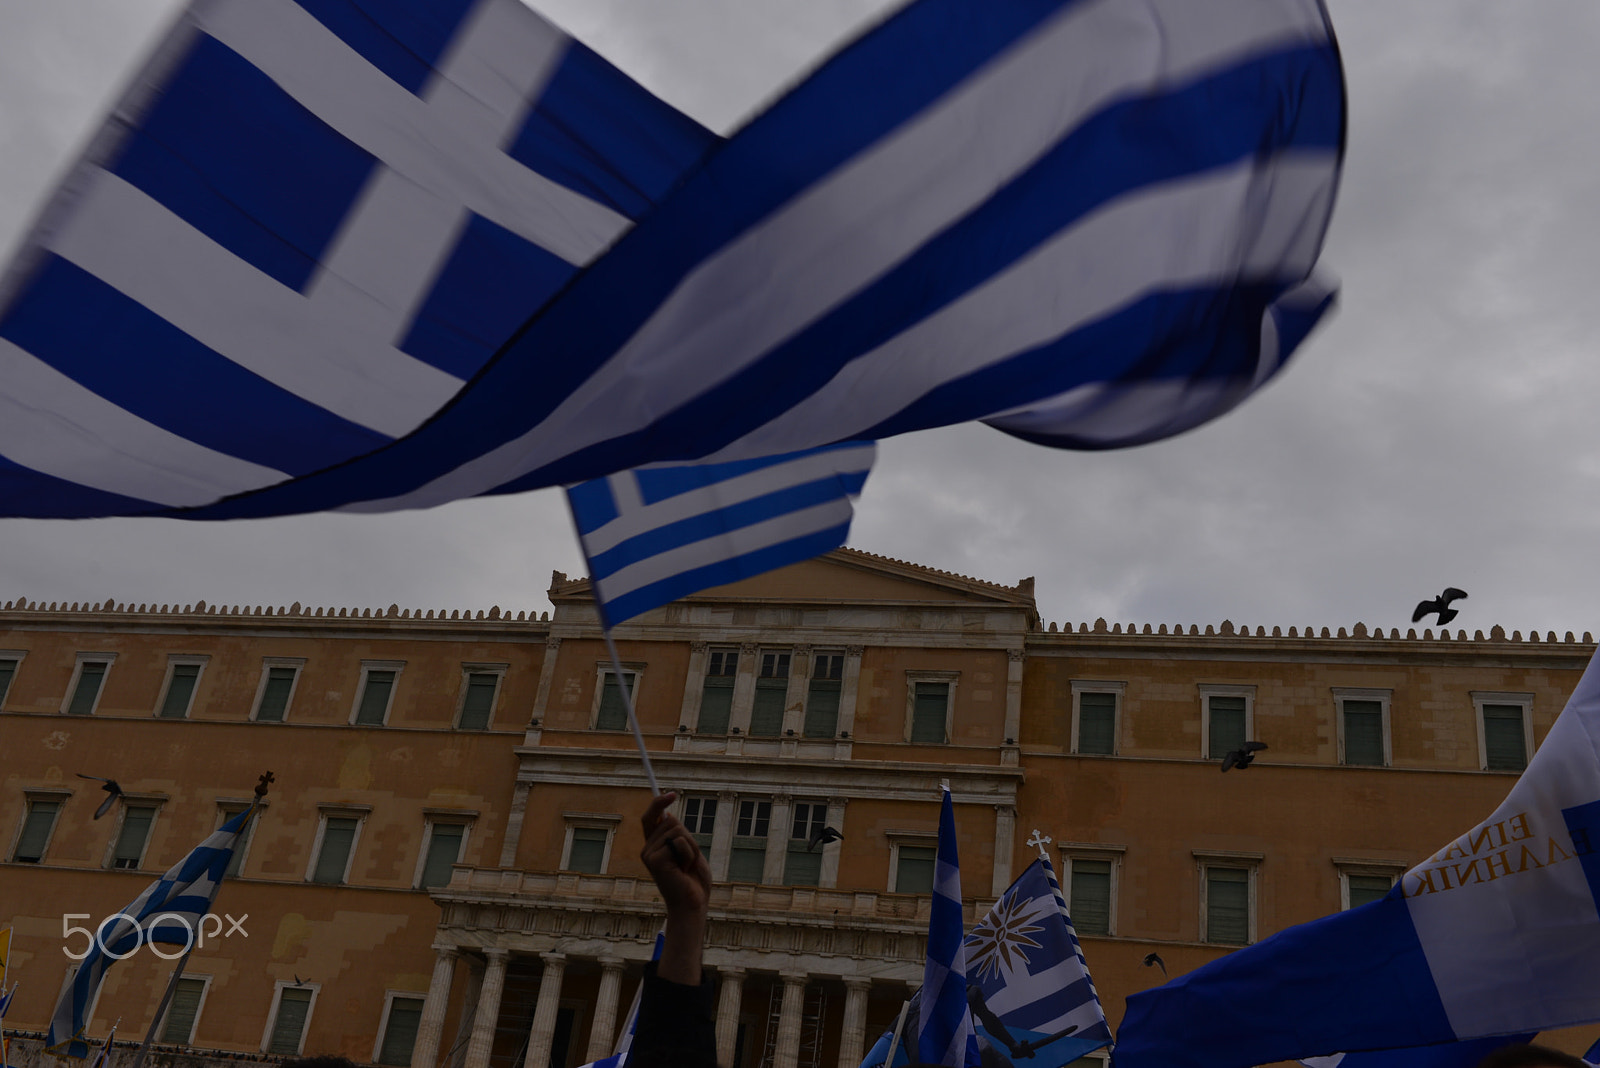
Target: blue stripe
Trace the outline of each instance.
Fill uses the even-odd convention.
[[[105,399],[151,423],[207,448],[292,474],[306,473],[383,445],[389,438],[347,421],[284,390],[209,349],[140,304],[67,261],[50,254],[8,316],[0,322],[0,335]]]
[[[133,516],[164,511],[163,507],[157,504],[95,489],[37,472],[0,456],[0,515],[19,518],[86,518],[110,515]]]
[[[1339,1068],[1473,1068],[1490,1053],[1509,1045],[1529,1043],[1535,1036],[1534,1032],[1513,1035],[1474,1039],[1425,1047],[1349,1053],[1340,1063]]]
[[[635,221],[659,201],[719,139],[714,134],[653,95],[587,47],[573,41],[506,153],[548,178]]]
[[[1572,841],[1574,854],[1579,858],[1582,870],[1596,906],[1600,910],[1600,853],[1595,850],[1600,844],[1600,800],[1562,810],[1563,816]]]
[[[773,545],[757,551],[677,574],[638,589],[603,604],[602,612],[608,626],[613,626],[637,615],[697,591],[726,584],[811,558],[843,544],[848,535],[849,523]]]
[[[1014,1024],[1029,1029],[1037,1029],[1096,1000],[1092,986],[1086,977],[1062,987],[1053,989],[1042,998],[1022,1005],[1002,1015],[1003,1021],[1008,1025]]]
[[[1113,1054],[1113,1068],[1234,1068],[1361,1049],[1382,1049],[1433,1044],[1455,1040],[1404,899],[1396,894],[1377,902],[1286,930],[1155,988],[1130,995]]]
[[[644,504],[652,504],[746,474],[790,462],[795,459],[837,450],[862,446],[865,442],[848,442],[817,449],[802,450],[771,456],[729,462],[644,468],[633,472]]]
[[[399,346],[402,350],[458,378],[468,379],[478,372],[525,320],[571,279],[577,269],[563,259],[487,219],[473,214]]]
[[[609,485],[605,479],[597,479],[569,487],[566,491],[570,507],[580,536],[587,534],[606,525],[619,517],[620,513]]]
[[[864,471],[830,476],[786,488],[649,530],[589,559],[591,578],[603,579],[627,566],[683,546],[702,541],[807,508],[859,494],[867,475]]]
[[[375,159],[304,108],[262,72],[216,40],[202,35],[135,131],[130,132],[119,158],[108,169],[142,190],[222,246],[286,286],[297,289],[304,285],[375,165]]]
[[[297,0],[300,6],[375,67],[412,92],[419,93],[467,12],[474,6],[475,0],[382,0],[376,3],[359,0]]]

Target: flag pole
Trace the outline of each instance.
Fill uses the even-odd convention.
[[[901,1035],[909,1008],[910,1000],[904,1002],[897,1019],[886,1058],[883,1064],[883,1068],[892,1068],[894,1058],[900,1043]]]
[[[625,676],[609,626],[602,622],[602,631],[616,681],[624,701],[628,722],[641,758],[643,768],[653,797],[661,793],[635,712],[631,686],[625,684]]]
[[[4,959],[0,961],[0,1068],[8,1068],[8,1060],[3,1021],[8,1004],[6,993],[6,980],[8,976],[11,951],[10,941],[14,934],[14,929],[9,926],[4,930],[7,936]]]

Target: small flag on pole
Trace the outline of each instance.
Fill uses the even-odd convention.
[[[922,1063],[960,1068],[981,1063],[967,995],[967,960],[964,940],[963,913],[956,831],[950,790],[945,786],[942,798],[926,961],[921,996],[922,1017],[916,1038],[918,1057]]]
[[[45,1046],[53,1052],[80,1059],[86,1058],[90,1051],[83,1037],[88,1021],[85,1016],[107,969],[116,961],[132,954],[142,944],[192,945],[203,917],[209,912],[244,827],[255,814],[256,803],[231,818],[118,913],[104,921],[97,930],[95,940],[57,1004],[49,1028]]]

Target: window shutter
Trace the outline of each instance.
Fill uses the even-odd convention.
[[[267,1050],[270,1055],[298,1055],[301,1039],[308,1016],[312,994],[310,989],[285,987],[280,990],[279,1004]]]
[[[203,979],[180,978],[176,984],[163,1028],[161,1040],[165,1044],[188,1045],[191,1041],[194,1026],[205,984]]]
[[[1111,755],[1114,751],[1114,728],[1117,697],[1116,693],[1092,692],[1083,692],[1079,695],[1079,711],[1078,752],[1086,754]]]
[[[55,819],[60,807],[57,801],[35,800],[30,803],[26,820],[13,855],[13,861],[23,863],[39,863],[46,848]]]
[[[1242,869],[1226,868],[1207,868],[1207,942],[1242,946],[1248,942],[1248,872]]]
[[[836,735],[841,692],[841,684],[838,680],[815,678],[810,679],[804,718],[803,735],[808,738],[832,738]]]
[[[81,715],[88,715],[92,713],[106,670],[107,665],[103,662],[86,661],[81,664],[77,684],[67,710],[68,714]]]
[[[15,674],[18,662],[11,659],[0,660],[0,708],[3,708],[10,684]]]
[[[1355,908],[1381,899],[1388,894],[1392,886],[1390,877],[1352,874],[1347,876],[1348,886],[1349,908]]]
[[[467,687],[458,727],[463,730],[484,730],[489,726],[493,703],[500,677],[493,673],[469,673],[467,680]]]
[[[1241,749],[1246,739],[1245,698],[1236,696],[1212,696],[1208,698],[1209,704],[1209,759],[1222,759],[1228,752]]]
[[[164,718],[185,718],[188,714],[191,700],[198,678],[200,666],[195,664],[174,664],[172,668],[167,690],[159,715]]]
[[[395,672],[391,670],[369,670],[366,676],[366,681],[356,719],[356,725],[383,726],[395,677]]]
[[[1076,931],[1081,935],[1110,935],[1111,862],[1073,859],[1071,869],[1071,895],[1069,912]]]
[[[606,671],[601,676],[603,683],[601,698],[596,723],[596,729],[615,730],[627,730],[627,718],[623,692],[614,672]],[[634,676],[630,673],[624,679],[631,688]]]
[[[316,883],[337,885],[343,883],[358,823],[357,818],[329,817],[326,821],[321,848],[311,880]]]
[[[800,886],[816,886],[820,884],[822,853],[809,850],[805,842],[791,841],[787,853],[783,880],[785,885]]]
[[[910,742],[924,744],[942,744],[946,742],[946,722],[949,705],[949,684],[918,682],[915,687],[912,728]]]
[[[707,734],[727,734],[730,720],[733,686],[734,680],[730,677],[706,677],[704,684],[696,732]]]
[[[1355,700],[1344,700],[1343,705],[1345,736],[1345,765],[1380,766],[1384,765],[1382,714],[1382,704],[1377,701]]]
[[[121,827],[113,854],[113,867],[121,869],[135,869],[139,867],[156,809],[148,806],[129,806],[125,810]]]
[[[1522,705],[1484,704],[1483,711],[1486,767],[1491,770],[1523,770],[1527,764]]]
[[[452,868],[459,858],[465,829],[462,825],[434,823],[431,827],[427,855],[422,876],[421,884],[424,889],[445,885],[450,881],[453,873]]]
[[[394,997],[391,1002],[387,1023],[378,1058],[379,1064],[404,1068],[410,1065],[424,999],[416,998]]]
[[[758,678],[756,686],[751,714],[749,733],[751,737],[776,737],[781,733],[787,692],[787,678]]]
[[[575,872],[591,874],[600,874],[603,868],[605,847],[609,833],[603,828],[578,827],[573,829],[573,836],[566,870]]]
[[[257,712],[256,720],[262,722],[282,722],[285,718],[289,698],[296,676],[296,669],[287,667],[275,667],[268,670],[268,677]]]
[[[932,892],[935,872],[936,849],[931,847],[903,845],[899,847],[896,877],[896,893],[928,894]]]

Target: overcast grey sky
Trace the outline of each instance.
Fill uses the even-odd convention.
[[[1600,33],[1600,7],[1591,0],[1332,0],[1349,80],[1351,119],[1346,178],[1323,263],[1343,281],[1341,308],[1273,385],[1223,420],[1171,441],[1111,454],[1053,453],[975,425],[887,440],[862,499],[851,545],[1007,584],[1034,574],[1046,619],[1301,626],[1408,625],[1410,607],[1450,583],[1471,592],[1456,627],[1600,631],[1599,436],[1591,410],[1600,390],[1600,362],[1592,356],[1600,239],[1600,107],[1590,52]],[[560,493],[547,491],[512,499],[464,502],[427,512],[204,524],[164,520],[0,521],[0,599],[117,600],[544,609],[549,570],[582,571]],[[695,118],[724,132],[890,4],[873,0],[540,0],[534,5]],[[180,5],[173,0],[0,0],[0,247],[8,250],[133,67]]]

